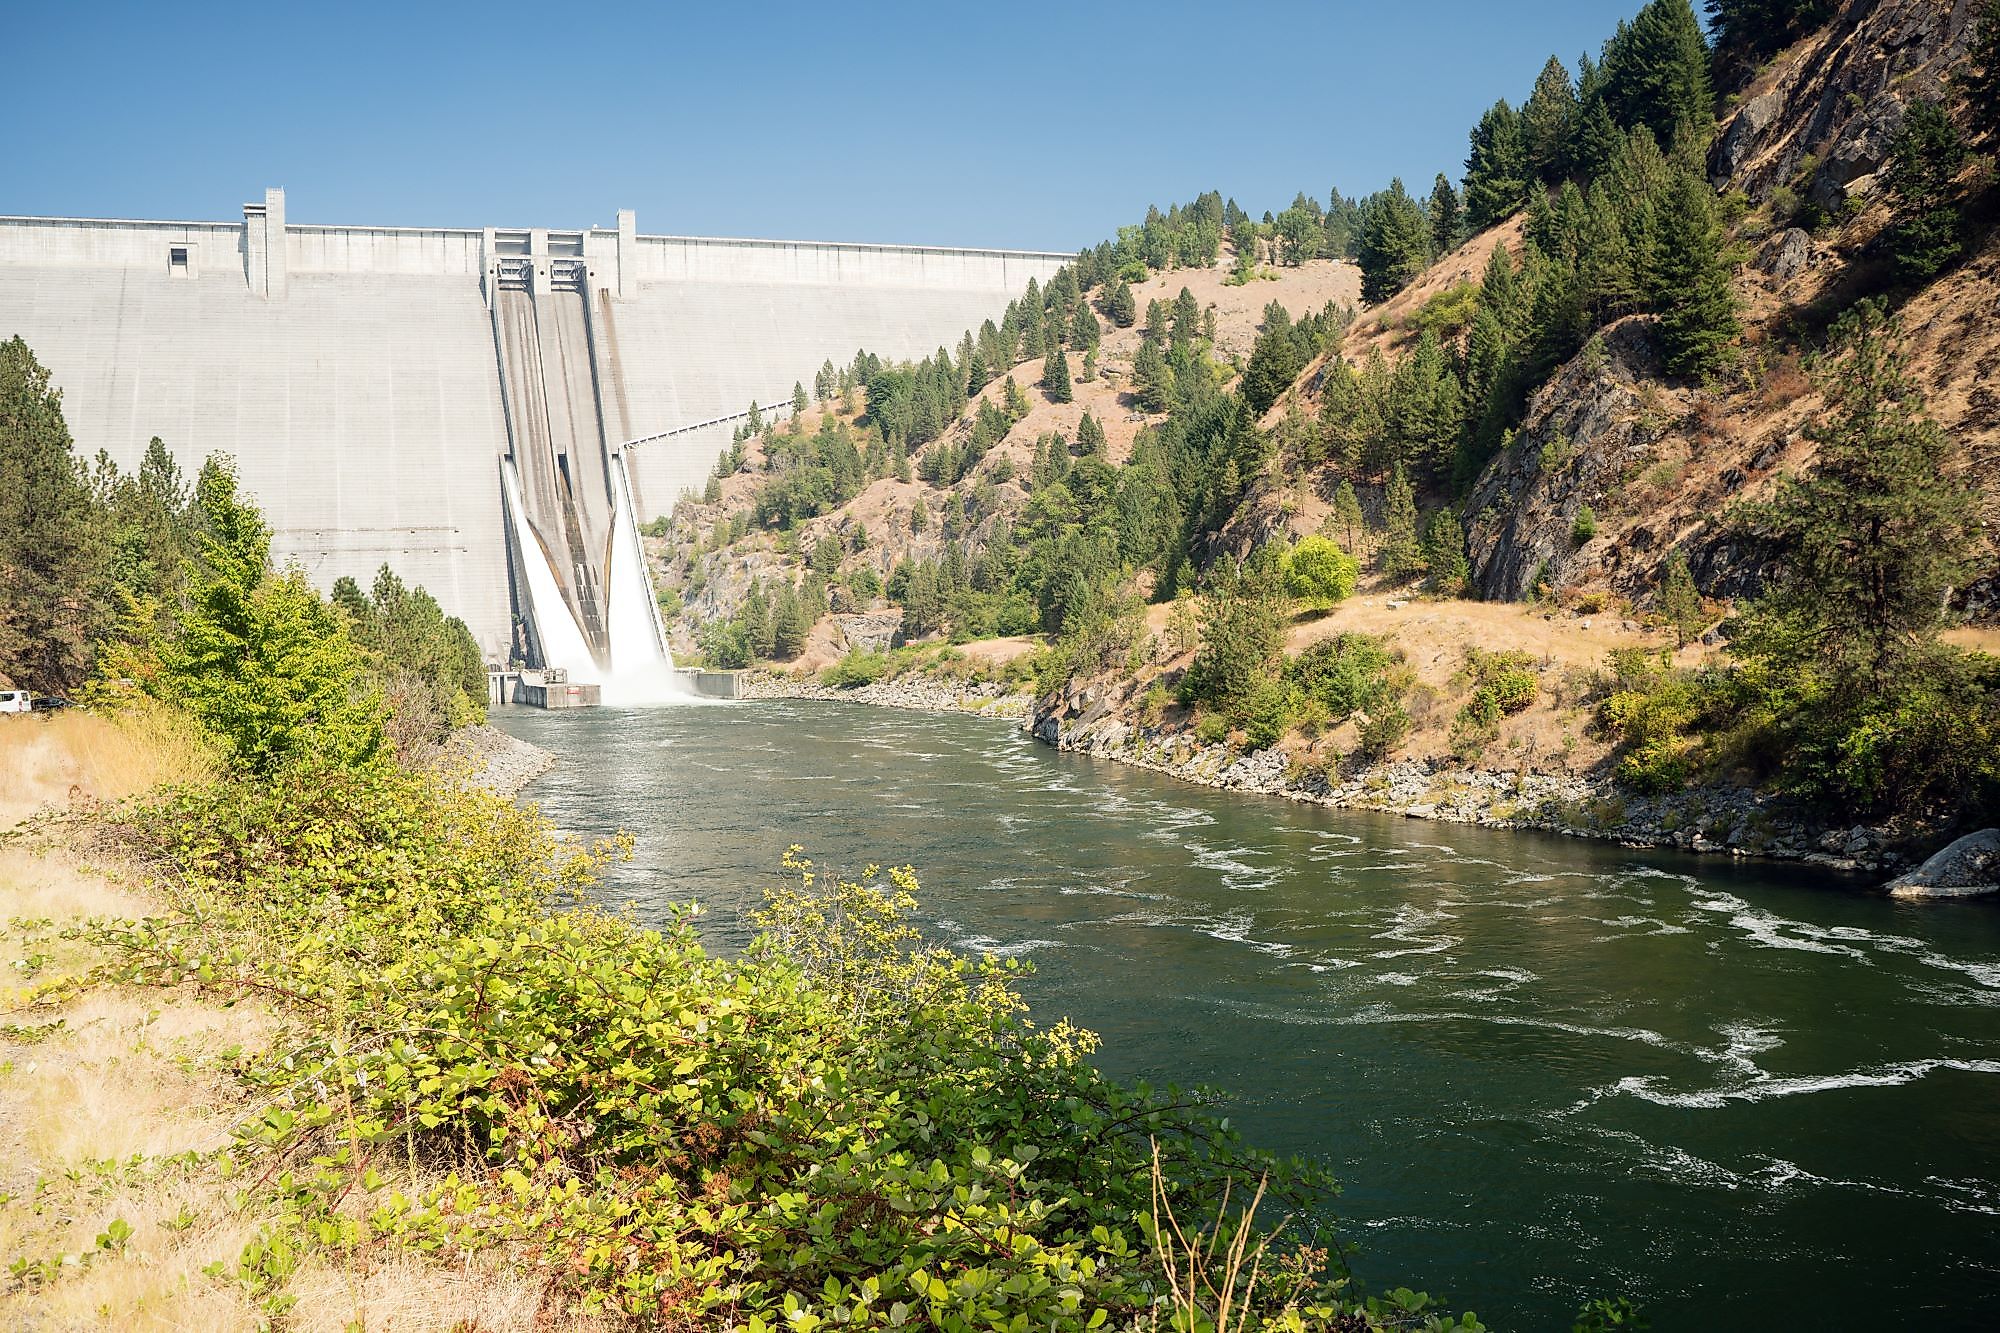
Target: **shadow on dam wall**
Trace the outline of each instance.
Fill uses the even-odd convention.
[[[844,364],[861,348],[894,358],[922,356],[1001,312],[1032,276],[1044,281],[1070,257],[1056,253],[643,236],[625,211],[614,226],[570,231],[359,227],[287,224],[282,191],[269,191],[238,223],[0,218],[0,338],[21,335],[53,374],[77,450],[133,466],[156,434],[186,462],[229,453],[273,525],[276,558],[297,561],[322,588],[345,574],[366,584],[382,563],[434,592],[497,661],[509,652],[516,611],[498,463],[509,455],[510,404],[497,277],[502,258],[574,261],[581,277],[532,338],[544,385],[559,379],[568,419],[544,422],[552,453],[568,453],[572,493],[609,496],[605,470],[622,442],[713,421],[633,448],[626,459],[638,521],[666,512],[685,489],[698,488],[729,435],[728,414],[782,400],[826,360]],[[610,536],[611,501],[575,513],[584,553]],[[552,448],[594,434],[598,448]],[[573,558],[566,527],[555,553]]]

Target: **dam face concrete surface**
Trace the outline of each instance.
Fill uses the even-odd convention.
[[[508,658],[518,616],[531,660],[560,639],[569,667],[587,674],[651,656],[645,645],[616,645],[616,627],[658,623],[614,601],[637,596],[629,569],[612,578],[620,526],[651,520],[702,481],[748,403],[779,404],[827,360],[844,365],[861,348],[895,359],[923,356],[1000,313],[1032,277],[1045,281],[1071,256],[1056,253],[646,236],[626,210],[610,229],[435,229],[290,224],[283,191],[270,190],[235,223],[0,217],[0,339],[20,334],[53,375],[78,452],[134,467],[155,434],[191,469],[211,453],[229,453],[273,526],[276,559],[297,561],[321,588],[348,574],[366,586],[384,562],[465,620],[490,658]],[[558,607],[535,605],[531,585],[559,599],[567,625],[552,626]]]

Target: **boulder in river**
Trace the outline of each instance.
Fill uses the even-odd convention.
[[[1889,881],[1885,887],[1896,897],[1959,897],[2000,892],[2000,828],[1989,828],[1962,837],[1932,856],[1915,869]]]

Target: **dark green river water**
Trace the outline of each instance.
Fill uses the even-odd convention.
[[[1646,1302],[1659,1329],[2000,1328],[2000,903],[1901,905],[1820,874],[1295,805],[1184,785],[1138,769],[1054,752],[1002,723],[825,704],[764,704],[566,714],[496,709],[497,725],[561,754],[562,764],[527,792],[565,829],[635,832],[638,850],[606,890],[647,912],[698,899],[718,946],[744,941],[742,917],[794,841],[826,867],[909,861],[920,869],[929,928],[962,949],[1033,958],[1026,991],[1043,1020],[1066,1015],[1103,1034],[1100,1062],[1115,1074],[1217,1085],[1254,1141],[1328,1162],[1346,1186],[1339,1204],[1365,1279],[1440,1292],[1500,1328],[1561,1328],[1586,1296],[1624,1291]]]

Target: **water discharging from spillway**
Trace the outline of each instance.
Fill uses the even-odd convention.
[[[532,263],[516,257],[495,272],[494,334],[509,431],[509,456],[502,471],[510,535],[521,564],[521,585],[517,590],[541,666],[566,670],[572,682],[600,686],[602,703],[626,706],[694,701],[694,690],[674,669],[648,575],[624,456],[608,448],[585,287],[588,274],[580,259],[550,259],[545,290],[536,292]]]
[[[647,705],[695,701],[695,695],[674,667],[659,618],[658,605],[647,574],[645,556],[632,502],[626,460],[621,453],[610,457],[613,506],[607,613],[610,670],[601,684],[605,705]]]

